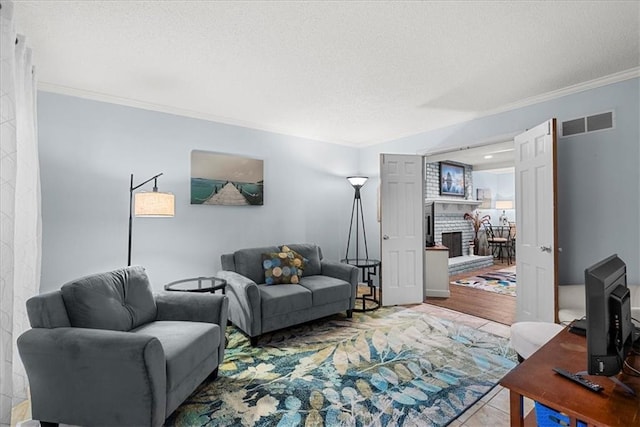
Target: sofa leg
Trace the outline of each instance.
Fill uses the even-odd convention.
[[[257,346],[259,337],[257,336],[253,336],[255,337],[250,337],[250,343],[252,347],[253,347]]]
[[[218,367],[216,367],[208,377],[208,380],[215,380],[218,376]]]
[[[54,422],[40,421],[40,426],[43,427],[58,427],[59,425],[59,424]]]
[[[353,310],[352,309],[348,309],[347,312],[347,318],[352,318],[353,314]]]

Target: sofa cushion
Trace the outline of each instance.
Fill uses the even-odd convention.
[[[262,261],[262,253],[278,252],[281,250],[276,246],[270,246],[268,247],[243,249],[235,252],[234,256],[236,272],[254,281],[255,283],[260,284],[265,283],[265,276]]]
[[[90,275],[65,284],[61,288],[62,295],[71,325],[75,327],[128,331],[141,325],[155,320],[157,311],[155,302],[144,267],[135,266],[120,269],[105,273]]]
[[[307,276],[303,277],[300,283],[302,287],[309,289],[312,293],[312,300],[314,306],[322,305],[344,300],[349,300],[351,296],[351,284],[343,280],[321,275],[317,275],[313,276]]]
[[[167,391],[171,391],[183,381],[191,372],[197,366],[206,358],[218,354],[216,350],[219,346],[221,337],[221,331],[219,325],[210,323],[178,321],[154,321],[133,330],[132,332],[156,337],[160,342],[165,353],[166,363]]]
[[[283,251],[262,254],[263,266],[265,273],[265,284],[269,285],[280,284],[298,284],[303,273],[304,263],[302,256],[292,251],[285,252]]]
[[[304,273],[304,275],[317,275],[321,274],[321,262],[322,256],[320,248],[314,244],[288,244],[281,247],[287,247],[296,252],[302,256],[306,259]]]
[[[261,297],[261,303],[262,317],[264,318],[301,310],[307,309],[312,307],[312,295],[310,290],[301,286],[277,285],[271,286],[261,285],[258,287]]]

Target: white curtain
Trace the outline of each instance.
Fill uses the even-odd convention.
[[[13,3],[8,0],[0,0],[0,160],[0,245],[0,426],[11,425],[11,408],[27,398],[28,385],[25,372],[16,349],[16,338],[29,327],[25,305],[26,299],[39,292],[41,256],[41,228],[39,167],[37,147],[36,100],[35,77],[31,51],[26,45],[25,38],[16,32],[13,14]]]

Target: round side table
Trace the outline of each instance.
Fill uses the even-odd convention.
[[[184,279],[172,282],[165,285],[164,288],[167,291],[198,292],[207,292],[214,293],[220,289],[224,295],[227,282],[223,279],[211,276],[213,277],[199,277]]]
[[[369,287],[369,293],[355,298],[362,300],[362,308],[360,309],[354,307],[353,311],[360,312],[365,312],[375,310],[380,307],[380,291],[379,287],[374,285],[372,276],[380,276],[381,262],[382,261],[374,259],[342,259],[341,262],[357,267],[361,270],[363,282]],[[366,301],[373,303],[374,307],[366,307]]]

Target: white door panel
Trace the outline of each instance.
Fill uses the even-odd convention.
[[[424,206],[424,164],[421,156],[411,155],[399,155],[381,154],[381,237],[382,305],[391,305],[421,303],[423,298]]]
[[[555,119],[552,119],[520,135],[515,137],[516,219],[518,231],[516,240],[517,266],[517,321],[545,321],[552,322],[556,321],[557,305],[557,253],[556,244],[557,236],[556,195],[556,140]]]

